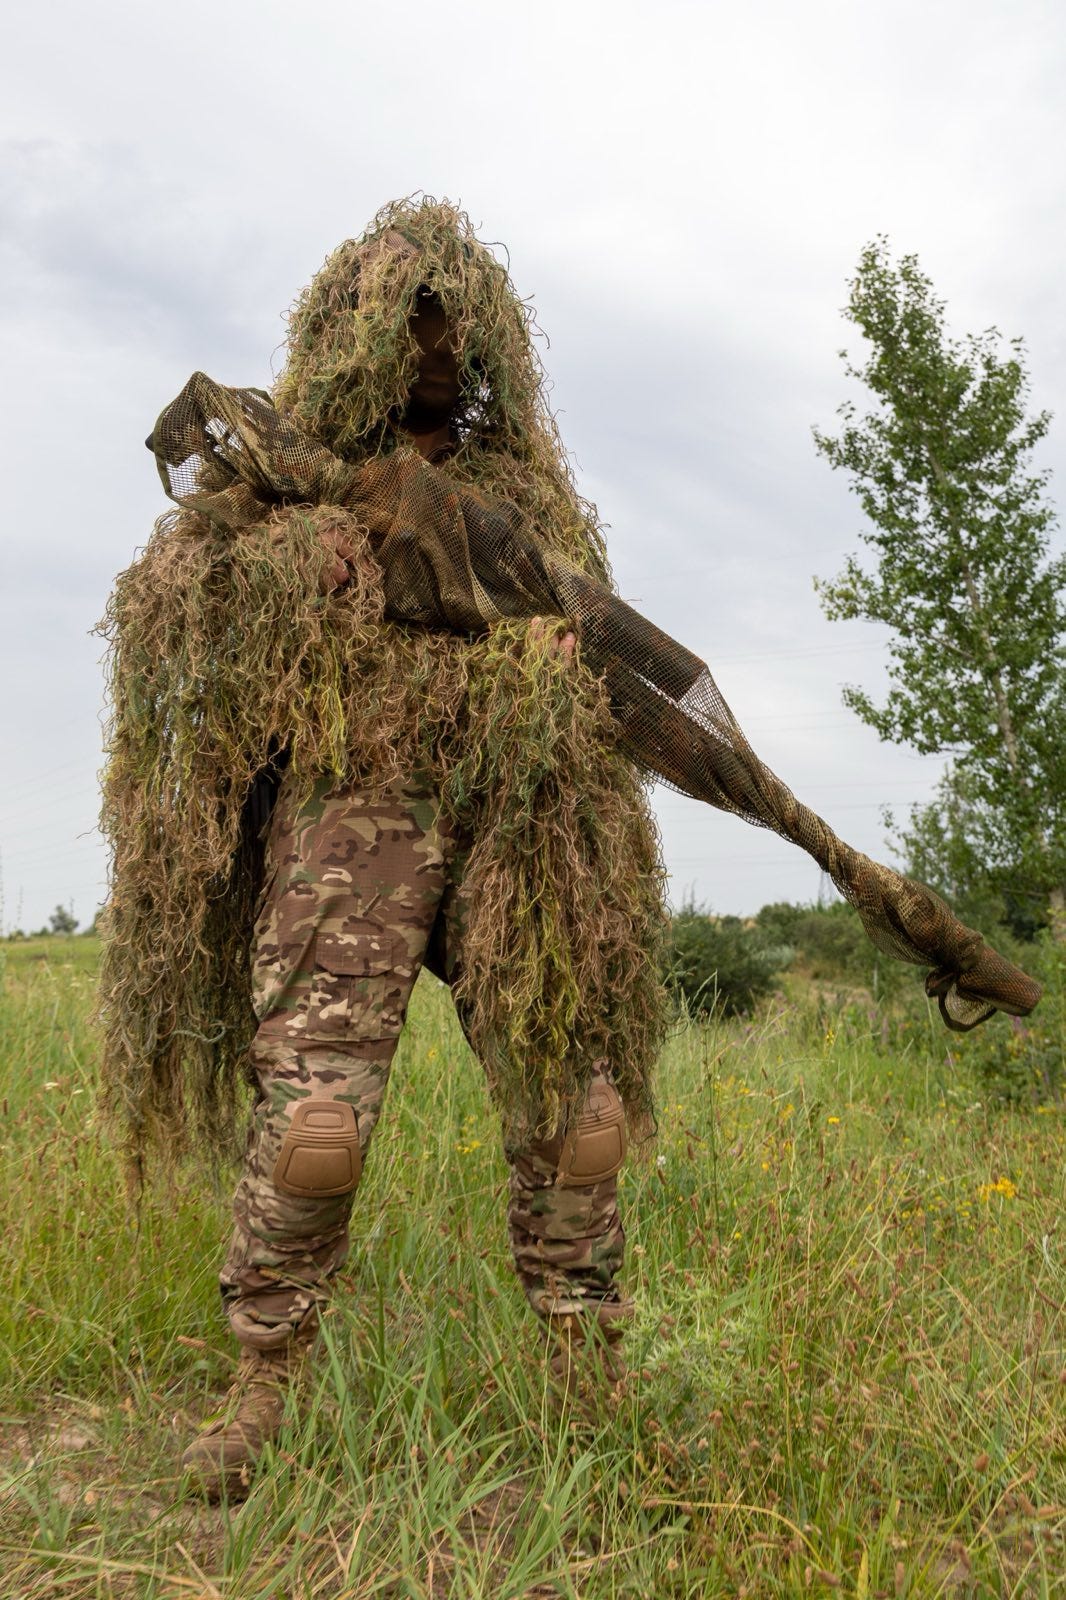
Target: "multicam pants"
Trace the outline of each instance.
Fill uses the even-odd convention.
[[[332,1277],[346,1257],[352,1192],[305,1198],[280,1190],[273,1181],[283,1141],[300,1106],[313,1101],[353,1107],[363,1162],[380,1114],[393,1056],[415,980],[423,962],[447,983],[455,980],[463,956],[463,870],[469,845],[445,823],[433,792],[414,780],[380,795],[349,791],[336,794],[326,780],[297,808],[291,783],[282,784],[267,848],[265,891],[253,947],[254,1001],[259,1024],[251,1051],[258,1089],[245,1166],[234,1200],[235,1230],[220,1281],[232,1328],[241,1342],[272,1349],[312,1323]],[[539,1146],[506,1151],[510,1166],[509,1227],[516,1269],[531,1304],[540,1315],[579,1313],[619,1302],[614,1279],[622,1263],[624,1236],[618,1211],[616,1176],[586,1186],[560,1185],[555,1160]]]

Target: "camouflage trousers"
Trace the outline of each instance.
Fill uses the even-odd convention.
[[[291,782],[284,782],[274,813],[267,848],[264,896],[253,939],[253,990],[258,1026],[251,1057],[258,1088],[245,1163],[234,1201],[234,1233],[220,1281],[233,1332],[241,1342],[269,1350],[314,1324],[331,1279],[346,1258],[353,1193],[299,1195],[276,1186],[279,1155],[289,1129],[307,1115],[344,1118],[358,1133],[355,1161],[364,1164],[381,1111],[393,1056],[414,982],[423,963],[449,984],[461,970],[463,929],[463,871],[470,844],[446,824],[433,791],[414,779],[379,795],[318,785],[310,799],[297,807]],[[561,1183],[551,1144],[505,1150],[510,1166],[508,1223],[516,1270],[533,1309],[545,1317],[622,1309],[615,1281],[623,1260],[624,1236],[618,1210],[616,1176],[585,1186]]]

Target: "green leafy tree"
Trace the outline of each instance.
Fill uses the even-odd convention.
[[[866,566],[850,556],[837,579],[815,581],[823,608],[830,619],[866,619],[889,625],[889,692],[881,705],[855,685],[844,689],[845,702],[886,740],[953,757],[932,807],[917,808],[901,838],[909,858],[928,860],[935,843],[951,842],[947,889],[993,884],[1050,906],[1061,929],[1066,881],[1066,559],[1049,551],[1056,515],[1046,496],[1047,473],[1032,469],[1031,452],[1049,428],[1050,413],[1025,414],[1029,385],[1021,339],[1005,343],[995,328],[959,339],[948,335],[942,303],[913,255],[893,262],[884,238],[863,250],[844,313],[871,347],[864,365],[857,366],[842,352],[848,375],[865,385],[877,404],[862,415],[853,401],[842,405],[837,436],[814,430],[817,448],[833,467],[846,470],[868,521],[859,535],[876,559]]]
[[[938,784],[934,803],[913,808],[907,823],[898,827],[890,811],[884,812],[891,833],[911,875],[933,886],[958,908],[964,919],[977,927],[990,926],[997,920],[1023,941],[1030,941],[1046,921],[1054,889],[1049,890],[1040,871],[1035,878],[1018,868],[1011,855],[1011,841],[1004,836],[1005,813],[981,802],[973,775],[963,766],[951,766]],[[1046,853],[1036,865],[1046,869]],[[1014,953],[1021,962],[1027,958],[1019,951]]]
[[[50,917],[50,932],[55,935],[72,935],[78,927],[78,921],[69,909],[61,905],[57,905]]]

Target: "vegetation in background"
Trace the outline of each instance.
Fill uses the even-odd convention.
[[[5,937],[14,940],[21,940],[27,938],[68,937],[74,934],[79,926],[78,919],[74,917],[72,908],[57,904],[49,919],[49,924],[28,934],[21,928],[13,928]],[[94,922],[90,932],[95,930],[95,917]]]
[[[853,1024],[858,1017],[869,1036],[897,1046],[905,1041],[906,1030],[924,1025],[925,1002],[909,980],[909,969],[872,949],[849,905],[805,905],[777,902],[764,906],[753,919],[714,915],[690,903],[673,917],[664,960],[667,985],[677,1007],[689,1017],[752,1015],[766,997],[783,988],[792,996],[827,996],[829,1009],[843,1007]],[[1037,1105],[1060,1101],[1066,1087],[1062,1040],[1066,1037],[1066,949],[1046,930],[1032,932],[1026,941],[1007,930],[999,943],[1044,985],[1044,995],[1035,1013],[1027,1019],[1005,1019],[994,1027],[983,1025],[969,1035],[944,1036],[948,1058],[967,1067],[982,1095],[992,1101]],[[985,926],[994,925],[996,904],[987,900]]]
[[[870,944],[850,906],[840,900],[826,905],[797,905],[781,902],[763,906],[754,919],[757,926],[772,943],[791,946],[805,975],[815,980],[842,981],[867,987],[875,1000],[900,993],[907,986],[908,968],[900,962],[885,956]]]
[[[716,1012],[724,1016],[750,1013],[758,1000],[771,992],[776,975],[789,965],[794,951],[786,944],[772,942],[757,925],[748,924],[734,916],[717,917],[690,902],[672,917],[664,955],[664,970],[668,989],[676,1002],[688,1016],[699,1017]]]
[[[998,1102],[1030,1106],[1061,1105],[1066,1088],[1066,946],[1046,929],[1026,951],[1027,968],[1044,986],[1043,998],[1033,1014],[1025,1019],[1007,1018],[1004,1028],[981,1028],[961,1039],[954,1047],[954,1060],[963,1062],[975,1077],[985,1097]]]
[[[49,919],[49,930],[51,934],[59,936],[68,936],[74,934],[78,926],[78,919],[74,917],[72,911],[58,903]]]
[[[899,995],[908,987],[908,967],[873,948],[852,908],[841,900],[823,906],[777,902],[766,905],[752,918],[720,916],[690,902],[672,917],[664,959],[664,973],[674,999],[690,1016],[751,1014],[758,1003],[780,985],[784,972],[795,972],[803,979],[867,990],[874,1001]]]
[[[995,328],[958,340],[947,333],[944,306],[912,254],[894,263],[883,237],[863,250],[844,313],[870,344],[865,365],[845,361],[847,373],[870,391],[876,408],[862,416],[853,401],[841,406],[838,437],[815,430],[816,447],[832,466],[846,471],[868,521],[859,534],[875,557],[872,570],[849,558],[840,577],[816,585],[829,618],[861,618],[889,625],[890,690],[883,706],[852,685],[844,699],[884,739],[953,757],[932,804],[916,809],[901,835],[909,870],[962,905],[972,895],[993,893],[1016,922],[1052,920],[1066,938],[1066,556],[1048,557],[1055,514],[1046,496],[1047,472],[1033,472],[1030,455],[1049,430],[1050,413],[1025,414],[1029,385],[1021,339],[1004,346]]]

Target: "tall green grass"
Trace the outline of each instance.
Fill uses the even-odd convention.
[[[993,1110],[951,1060],[937,1020],[894,1032],[860,1006],[803,993],[768,1005],[757,1022],[682,1028],[671,1041],[660,1071],[661,1137],[623,1170],[629,1286],[638,1298],[628,1393],[598,1417],[559,1416],[546,1389],[537,1327],[512,1279],[504,1222],[506,1171],[481,1078],[456,1029],[445,990],[419,984],[353,1221],[352,1252],[315,1361],[306,1415],[291,1428],[242,1508],[207,1509],[186,1495],[175,1471],[182,1444],[230,1381],[233,1353],[219,1313],[214,1275],[227,1232],[227,1197],[201,1173],[183,1169],[129,1212],[116,1160],[92,1122],[95,1044],[87,1019],[96,950],[89,939],[8,945],[0,1012],[0,1098],[6,1266],[0,1312],[0,1596],[177,1598],[515,1596],[1066,1595],[1066,1120],[1061,1109]]]

